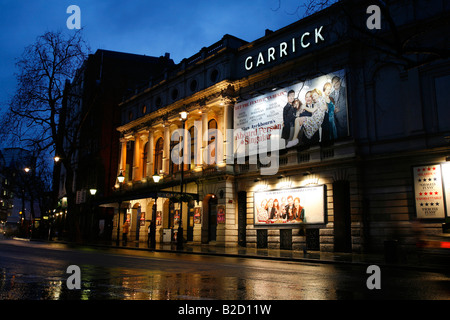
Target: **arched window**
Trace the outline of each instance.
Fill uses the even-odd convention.
[[[170,142],[170,157],[169,172],[170,174],[174,174],[178,172],[180,167],[178,164],[173,161],[172,156],[172,151],[175,146],[177,146],[180,142],[180,136],[177,131],[175,131],[173,137]],[[179,156],[181,157],[182,155],[182,151]]]
[[[133,141],[128,141],[126,147],[127,147],[126,154],[126,171],[125,175],[126,181],[131,181],[133,180],[133,176],[134,156],[134,152],[135,142]]]
[[[195,126],[191,126],[189,130],[190,140],[190,153],[191,158],[190,163],[190,169],[194,169],[196,165],[195,160],[196,147],[197,143],[196,139],[197,139]]]
[[[156,143],[155,147],[154,164],[154,174],[160,174],[160,172],[163,168],[163,154],[164,142],[163,138],[159,138]]]
[[[147,150],[148,146],[148,142],[144,145],[143,149],[143,153],[142,170],[142,177],[146,177],[147,175],[147,161],[148,155]]]
[[[217,163],[217,159],[215,159],[217,146],[216,139],[216,134],[218,133],[210,132],[209,133],[210,128],[212,130],[216,130],[215,132],[217,132],[217,121],[215,119],[211,119],[208,123],[208,144],[213,150],[214,151],[210,152],[209,157],[214,158],[209,161],[207,162],[211,164],[213,163]]]

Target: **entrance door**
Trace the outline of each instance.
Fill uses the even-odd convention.
[[[214,241],[216,240],[217,220],[217,198],[214,196],[209,199],[208,212],[208,241]]]
[[[339,252],[351,252],[352,248],[351,241],[351,228],[350,195],[350,183],[347,181],[340,180],[342,181],[335,181],[333,184],[333,195],[334,217],[334,251]]]
[[[243,191],[238,193],[238,242],[239,246],[245,247],[246,245],[246,240],[247,212],[247,195],[245,191]]]
[[[187,241],[193,241],[194,220],[194,208],[188,207],[188,212],[187,231]]]

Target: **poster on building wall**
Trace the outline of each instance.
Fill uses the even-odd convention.
[[[446,207],[447,217],[450,213],[449,214],[450,207],[450,162],[448,162],[441,165],[443,181],[444,193]]]
[[[176,209],[174,215],[174,225],[177,226],[178,226],[180,218],[180,210],[178,209]]]
[[[217,209],[217,224],[225,224],[225,207],[223,206],[218,206]]]
[[[161,226],[162,224],[162,211],[157,211],[156,214],[156,226]]]
[[[201,208],[199,207],[195,207],[194,210],[194,223],[196,224],[200,224],[201,222]]]
[[[312,224],[325,223],[325,185],[318,186],[302,187],[299,188],[254,192],[254,225],[268,225],[303,224]]]
[[[329,74],[323,75],[307,81],[298,83],[239,103],[234,106],[234,146],[235,156],[252,155],[271,150],[280,150],[301,145],[310,145],[329,140],[334,140],[349,136],[346,79],[344,69]]]
[[[414,184],[415,202],[417,218],[424,219],[444,218],[445,216],[444,197],[441,170],[441,166],[438,164],[434,165],[430,165],[414,167],[413,169],[414,173]]]
[[[139,220],[140,226],[145,226],[145,212],[142,212],[141,211]]]

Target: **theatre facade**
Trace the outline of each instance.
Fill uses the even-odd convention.
[[[115,207],[113,239],[121,238],[123,221],[131,223],[127,240],[147,241],[149,224],[156,224],[156,243],[169,243],[178,239],[178,223],[183,225],[183,240],[188,243],[209,245],[349,252],[381,251],[386,240],[397,240],[404,248],[413,248],[417,239],[414,232],[418,223],[428,234],[441,234],[450,208],[450,181],[448,160],[450,155],[449,93],[445,85],[450,83],[450,60],[442,59],[409,69],[358,39],[341,5],[335,5],[274,32],[267,30],[265,36],[250,43],[229,35],[181,62],[158,79],[154,77],[146,87],[125,99],[121,105],[122,123],[117,129],[121,136],[117,177],[124,177],[124,182],[117,180],[115,197],[101,205]],[[407,14],[401,18],[401,36],[419,28],[421,20],[440,24],[438,12],[448,14],[449,7],[423,17],[415,4],[400,4],[415,12],[414,19]],[[351,9],[367,17],[362,7]],[[375,36],[390,38],[380,30]]]

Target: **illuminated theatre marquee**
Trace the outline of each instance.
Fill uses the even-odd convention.
[[[323,26],[315,29],[313,33],[308,32],[304,32],[299,38],[293,38],[289,41],[285,41],[281,42],[278,46],[274,46],[270,47],[264,52],[259,52],[256,56],[258,57],[254,60],[254,56],[248,56],[245,60],[244,66],[247,71],[265,64],[270,63],[274,61],[278,58],[280,59],[296,52],[299,46],[303,49],[309,48],[312,44],[313,40],[315,45],[325,40],[321,33],[323,28]]]

